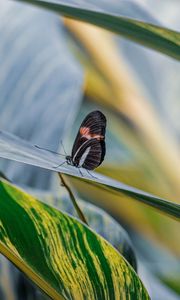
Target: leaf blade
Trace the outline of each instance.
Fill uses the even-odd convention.
[[[155,196],[112,179],[94,172],[93,173],[94,178],[90,175],[84,170],[83,179],[79,172],[78,168],[73,167],[66,164],[57,168],[58,165],[65,161],[63,157],[63,159],[57,154],[42,150],[38,149],[26,141],[21,139],[14,135],[10,134],[6,132],[0,131],[0,157],[17,161],[24,163],[33,165],[72,176],[78,177],[82,180],[86,180],[95,185],[103,185],[103,187],[111,191],[122,192],[129,195],[135,199],[144,203],[152,207],[155,207],[169,216],[173,217],[180,222],[180,205],[161,198]]]
[[[87,227],[79,222],[75,219],[53,208],[38,201],[31,196],[1,179],[0,184],[0,250],[12,260],[10,254],[13,255],[13,262],[17,265],[16,259],[19,257],[19,267],[33,280],[40,286],[40,282],[37,281],[36,274],[42,278],[50,286],[52,299],[60,299],[59,294],[66,299],[118,299],[128,294],[129,299],[149,299],[148,295],[142,284],[134,271],[118,252],[107,242]],[[41,288],[50,295],[50,290],[44,288],[44,283],[42,282]],[[27,264],[31,270],[24,269]],[[6,250],[6,247],[10,252],[9,256]]]
[[[26,2],[30,4],[36,5],[53,11],[62,14],[67,17],[74,18],[78,20],[88,22],[94,25],[99,26],[116,33],[121,35],[136,42],[170,56],[178,60],[180,59],[180,35],[178,32],[148,23],[143,22],[128,18],[114,15],[106,13],[99,11],[95,11],[88,9],[79,7],[79,5],[73,6],[72,4],[68,5],[64,5],[62,1],[56,1],[52,2],[29,0],[17,0],[21,2]]]
[[[108,242],[116,248],[131,265],[137,273],[137,261],[135,251],[132,243],[127,233],[123,227],[116,221],[106,212],[102,209],[88,202],[78,198],[77,200],[78,204],[87,218],[89,226],[97,233],[104,237]],[[56,193],[48,192],[44,192],[34,189],[28,189],[28,192],[45,203],[49,204],[53,204],[54,207],[75,217],[78,217],[78,215],[70,198],[65,195],[62,197],[61,192]]]

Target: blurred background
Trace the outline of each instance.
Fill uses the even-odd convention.
[[[179,96],[180,92],[180,65],[176,60],[131,42],[94,26],[58,16],[49,12],[13,1],[0,1],[0,34],[1,38],[0,49],[0,128],[13,133],[31,142],[56,151],[60,151],[60,140],[62,140],[66,150],[69,154],[80,123],[87,113],[98,108],[107,116],[107,153],[104,163],[97,171],[140,189],[176,202],[180,201],[180,160],[179,156],[180,128],[179,118],[180,114]],[[85,201],[91,202],[107,211],[126,229],[132,240],[138,260],[138,272],[153,299],[179,299],[180,291],[180,229],[178,223],[150,208],[136,202],[123,195],[118,196],[93,188],[87,198],[87,186],[74,178],[71,182],[80,197]],[[180,2],[176,0],[150,0],[122,1],[90,0],[87,4],[82,0],[77,2],[90,8],[114,13],[170,28],[177,31],[180,29]],[[38,168],[0,159],[0,170],[14,182],[24,186],[53,193],[59,189],[59,183],[55,174]],[[38,291],[4,258],[0,256],[0,299],[43,299],[44,295]]]

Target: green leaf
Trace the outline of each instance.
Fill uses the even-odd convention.
[[[67,17],[73,18],[82,21],[88,22],[114,32],[145,46],[151,48],[168,55],[176,59],[180,60],[180,35],[178,32],[171,30],[158,26],[144,22],[120,16],[121,15],[114,15],[109,13],[105,13],[101,11],[96,11],[80,6],[77,2],[75,6],[73,3],[68,1],[70,4],[64,4],[64,1],[53,1],[53,3],[49,1],[25,0],[18,0],[21,2],[25,2],[39,6],[53,11],[61,14]]]
[[[137,275],[127,262],[108,242],[84,225],[68,215],[38,201],[31,196],[3,180],[0,180],[0,252],[13,262],[18,268],[24,272],[42,289],[53,299],[123,299],[150,299],[140,280]]]
[[[94,172],[88,175],[87,170],[82,168],[80,173],[78,168],[76,168],[67,164],[65,158],[58,154],[43,150],[37,148],[26,141],[6,132],[0,131],[0,157],[9,159],[32,165],[38,166],[47,169],[66,174],[72,176],[78,177],[82,180],[111,192],[119,193],[123,193],[133,198],[134,199],[153,207],[180,221],[180,205],[163,199],[127,185],[120,182]],[[81,172],[84,176],[82,178]]]
[[[81,200],[77,199],[78,204],[86,218],[90,227],[103,237],[120,252],[123,256],[131,265],[137,272],[137,264],[136,257],[132,243],[128,235],[122,226],[117,222],[107,213],[102,209],[86,201]],[[28,189],[28,192],[44,202],[45,203],[52,205],[56,208],[69,214],[73,216],[78,217],[77,213],[69,197],[62,197],[62,193],[42,192],[38,190],[34,189]]]

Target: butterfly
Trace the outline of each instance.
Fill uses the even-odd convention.
[[[69,164],[78,168],[84,168],[88,170],[93,170],[101,164],[104,159],[106,150],[105,143],[106,122],[106,118],[102,112],[98,111],[93,111],[86,116],[82,123],[80,127],[73,145],[72,150],[71,156],[66,156],[66,162]]]
[[[93,111],[87,115],[80,126],[79,130],[75,139],[72,149],[71,155],[66,155],[66,160],[61,164],[54,168],[57,168],[65,163],[74,166],[78,168],[83,168],[87,170],[93,170],[99,166],[103,161],[105,156],[106,150],[105,142],[106,122],[106,118],[102,112],[97,110]],[[50,151],[51,150],[46,149],[35,146],[39,148]]]

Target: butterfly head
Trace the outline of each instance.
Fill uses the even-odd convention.
[[[72,157],[68,155],[67,157],[66,155],[66,158],[67,164],[71,165],[75,165],[73,163]]]
[[[77,164],[74,160],[73,162],[73,158],[70,156],[66,156],[66,160],[67,164],[68,164],[72,166],[78,167],[78,162]]]

